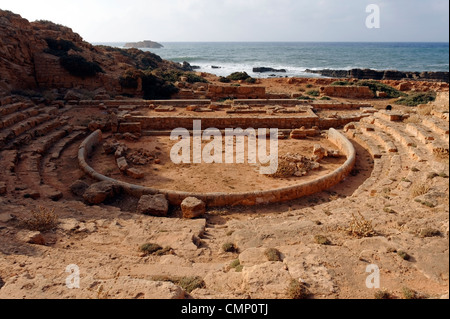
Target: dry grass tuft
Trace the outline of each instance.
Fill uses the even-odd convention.
[[[286,294],[288,299],[296,300],[307,299],[311,294],[305,285],[297,280],[293,279],[292,279],[287,289]]]
[[[49,210],[44,207],[40,206],[38,211],[32,211],[32,216],[27,219],[22,221],[23,227],[33,231],[37,231],[44,232],[53,230],[57,227],[58,221],[58,216],[54,213],[55,209]]]
[[[371,237],[376,235],[376,232],[373,227],[372,222],[366,220],[363,215],[359,212],[358,213],[359,217],[355,216],[355,214],[352,214],[352,220],[349,227],[346,230],[349,234],[355,237],[361,238],[366,237]]]
[[[425,105],[419,105],[417,108],[417,114],[423,116],[430,116],[432,111],[433,111],[433,105],[427,104],[423,104]]]
[[[427,194],[430,190],[431,188],[429,185],[425,184],[417,184],[413,186],[411,190],[411,195],[412,193],[413,198]]]
[[[282,260],[281,256],[281,252],[278,250],[274,248],[270,248],[266,250],[265,253],[264,253],[268,260],[268,261],[277,262],[281,262]]]

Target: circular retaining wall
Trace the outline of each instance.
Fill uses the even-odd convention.
[[[98,130],[94,132],[82,142],[79,148],[78,157],[80,168],[88,175],[92,178],[99,181],[107,181],[115,183],[123,188],[124,192],[132,196],[140,198],[143,195],[164,194],[172,205],[180,205],[185,198],[190,197],[195,197],[201,199],[210,207],[215,207],[239,205],[250,206],[287,201],[310,195],[327,189],[337,184],[346,178],[354,167],[356,160],[356,152],[353,145],[343,134],[332,128],[328,133],[328,139],[338,147],[341,153],[345,154],[347,158],[346,162],[340,167],[334,171],[326,175],[312,181],[302,183],[288,187],[265,191],[238,193],[193,193],[156,189],[128,183],[113,179],[100,174],[87,164],[87,159],[94,149],[102,140],[102,132]]]

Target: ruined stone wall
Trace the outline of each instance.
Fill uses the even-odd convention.
[[[361,99],[369,99],[374,98],[374,94],[369,87],[361,86],[328,86],[320,88],[320,93],[332,97],[350,98]]]
[[[138,116],[126,118],[127,122],[140,122],[143,130],[172,130],[178,128],[183,128],[192,129],[193,120],[202,120],[202,127],[207,128],[211,127],[221,129],[242,127],[244,129],[251,127],[252,128],[268,128],[291,129],[299,128],[303,126],[307,128],[311,128],[314,126],[319,126],[319,117],[264,117],[260,118],[252,117],[232,117],[234,118],[226,117],[207,117],[203,118],[199,117],[176,117],[172,116],[160,117],[141,117]]]
[[[266,87],[246,86],[220,86],[210,85],[206,97],[214,101],[222,99],[230,99],[228,98],[237,99],[266,99]]]

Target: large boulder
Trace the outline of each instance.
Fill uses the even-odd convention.
[[[76,181],[70,185],[70,189],[73,194],[77,196],[83,196],[86,191],[89,187],[89,186],[86,182],[79,180]]]
[[[112,182],[104,181],[98,183],[92,184],[85,192],[83,197],[87,203],[95,205],[105,202],[104,201],[112,198],[116,195],[120,193],[120,187],[116,184]]]
[[[202,201],[201,200],[194,197],[188,197],[182,202],[181,207],[183,215],[183,218],[191,219],[199,217],[205,214],[206,210],[206,204]]]
[[[137,213],[148,215],[159,217],[163,217],[167,216],[169,205],[165,195],[159,194],[157,195],[144,195],[140,198],[137,209]]]

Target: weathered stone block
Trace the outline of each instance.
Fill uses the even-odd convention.
[[[206,204],[202,201],[199,199],[192,197],[188,197],[182,202],[181,207],[183,213],[183,217],[189,219],[191,219],[199,217],[203,215],[206,211]]]
[[[168,210],[168,202],[165,195],[159,194],[157,195],[145,195],[140,198],[137,209],[138,213],[152,216],[163,217],[167,216]]]

